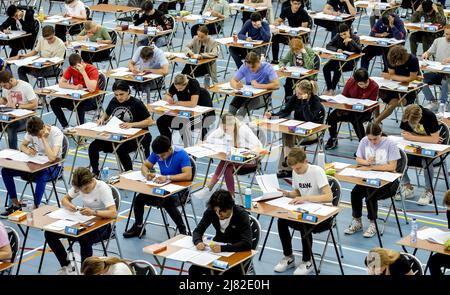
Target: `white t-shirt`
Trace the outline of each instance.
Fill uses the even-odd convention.
[[[4,88],[2,89],[3,93],[3,95],[7,100],[7,106],[15,108],[16,103],[23,104],[29,103],[32,101],[37,99],[37,98],[32,86],[28,83],[24,81],[20,80],[17,80],[18,82],[16,86],[11,88],[10,90]]]
[[[40,37],[36,46],[34,50],[38,51],[40,56],[44,58],[48,58],[57,57],[64,58],[65,52],[66,52],[66,48],[64,43],[60,38],[56,37],[55,38],[56,40],[51,44],[45,39],[42,37]]]
[[[299,191],[301,196],[305,196],[318,195],[322,194],[321,190],[324,186],[328,185],[328,181],[325,172],[321,167],[314,165],[308,164],[308,168],[306,172],[300,175],[293,171],[292,181],[292,185],[293,189],[297,189]]]
[[[85,194],[80,191],[78,191],[73,187],[69,190],[68,194],[71,199],[74,199],[81,196],[83,200],[83,206],[95,210],[103,210],[115,204],[111,189],[105,182],[96,179],[96,185],[94,189],[89,194]]]
[[[62,131],[57,127],[55,126],[51,126],[50,132],[46,140],[51,148],[58,146],[60,147],[56,158],[60,158],[62,154],[62,147],[64,135]],[[45,150],[43,145],[42,140],[35,136],[31,136],[29,133],[25,133],[24,140],[28,141],[38,152],[38,153],[45,154]]]
[[[219,219],[220,226],[220,230],[223,234],[229,225],[231,220],[231,219],[233,215],[232,213],[229,218],[222,220]]]
[[[65,5],[66,13],[73,17],[81,17],[84,10],[85,13],[85,6],[83,2],[78,0],[73,8],[66,4]]]
[[[124,263],[120,262],[110,266],[108,270],[104,275],[133,275],[133,273],[129,267]]]

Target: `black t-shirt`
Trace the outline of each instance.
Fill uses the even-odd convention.
[[[422,110],[422,117],[419,122],[419,123],[414,130],[410,125],[409,122],[401,122],[400,127],[402,130],[424,136],[428,136],[439,131],[439,126],[438,121],[435,114],[430,110],[421,106],[419,106]]]
[[[347,6],[346,2],[342,2],[339,0],[328,0],[327,3],[328,5],[332,6],[335,11],[340,11],[338,12],[350,14],[350,12]],[[350,2],[353,6],[354,5],[353,0],[350,0]]]
[[[390,69],[394,70],[396,75],[399,75],[409,77],[411,72],[419,72],[419,62],[416,56],[409,54],[409,57],[406,63],[402,65],[398,66],[393,66],[390,64],[388,65],[389,69]]]
[[[177,96],[178,101],[190,101],[192,95],[199,95],[198,105],[201,106],[212,107],[212,101],[208,91],[200,86],[199,82],[195,79],[189,79],[186,88],[182,91],[177,90],[174,84],[171,85],[168,92],[173,96]]]
[[[114,97],[110,102],[106,110],[106,113],[109,117],[114,116],[121,120],[125,122],[139,122],[144,120],[150,117],[150,115],[146,107],[143,102],[131,96],[130,99],[122,103],[121,103]]]
[[[404,255],[400,254],[399,258],[392,264],[389,267],[389,271],[390,275],[397,276],[401,276],[405,275],[411,271],[411,262]]]
[[[288,22],[289,26],[294,27],[301,27],[303,22],[308,22],[310,21],[309,17],[307,13],[304,9],[300,8],[298,10],[296,13],[293,13],[291,7],[285,7],[287,8],[283,9],[280,15],[280,18],[284,20],[288,19]]]

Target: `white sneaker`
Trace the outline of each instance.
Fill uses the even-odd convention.
[[[428,205],[432,203],[433,197],[432,193],[429,191],[424,191],[420,197],[417,202],[418,205],[423,206]]]
[[[205,187],[200,190],[194,193],[193,196],[194,197],[197,199],[206,199],[210,197],[212,193],[208,188],[209,187]]]
[[[376,228],[375,223],[370,223],[369,227],[368,228],[363,234],[364,237],[367,238],[372,238],[375,234],[376,236],[377,232]]]
[[[295,260],[294,256],[284,256],[278,264],[274,267],[274,271],[277,272],[284,272],[289,269],[295,267]]]
[[[406,201],[406,199],[413,199],[414,197],[414,187],[408,187],[403,185],[401,188],[401,193]],[[396,201],[400,201],[401,199],[401,198],[400,194],[396,194],[394,198]]]
[[[311,261],[307,261],[307,262],[302,261],[299,265],[295,270],[293,274],[296,275],[306,275],[313,271],[313,266]]]
[[[76,275],[76,272],[74,268],[70,265],[69,266],[65,266],[60,269],[56,272],[56,275]]]
[[[348,235],[354,234],[355,233],[359,231],[362,231],[362,224],[361,219],[352,218],[351,224],[350,224],[348,228],[344,230],[344,233]]]
[[[436,99],[435,101],[431,101],[427,104],[424,107],[434,112],[438,111],[439,107],[439,103]]]

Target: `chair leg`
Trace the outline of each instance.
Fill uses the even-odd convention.
[[[193,218],[196,225],[198,225],[197,217],[195,211],[194,205],[193,203],[193,199],[190,195],[190,202],[193,214]]]
[[[335,226],[336,231],[337,235],[337,240],[341,258],[344,258],[343,250],[342,245],[340,242],[340,236],[338,226]]]
[[[152,207],[149,207],[148,211],[147,212],[146,216],[143,223],[142,222],[142,227],[141,231],[139,235],[139,238],[141,238],[144,230],[147,223],[147,221],[149,217]]]
[[[324,258],[326,254],[329,241],[331,233],[332,232],[328,231],[327,239],[326,239],[324,247],[320,260],[318,268],[318,273],[320,273],[321,268]],[[330,230],[332,230],[331,228]]]
[[[117,231],[115,226],[114,231],[114,233],[117,246],[119,254],[119,257],[122,258],[123,258],[123,256],[119,240],[117,235]]]

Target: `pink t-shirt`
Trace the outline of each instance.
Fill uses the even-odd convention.
[[[1,248],[9,244],[9,240],[8,235],[5,228],[4,229],[4,225],[0,222],[0,248]]]

